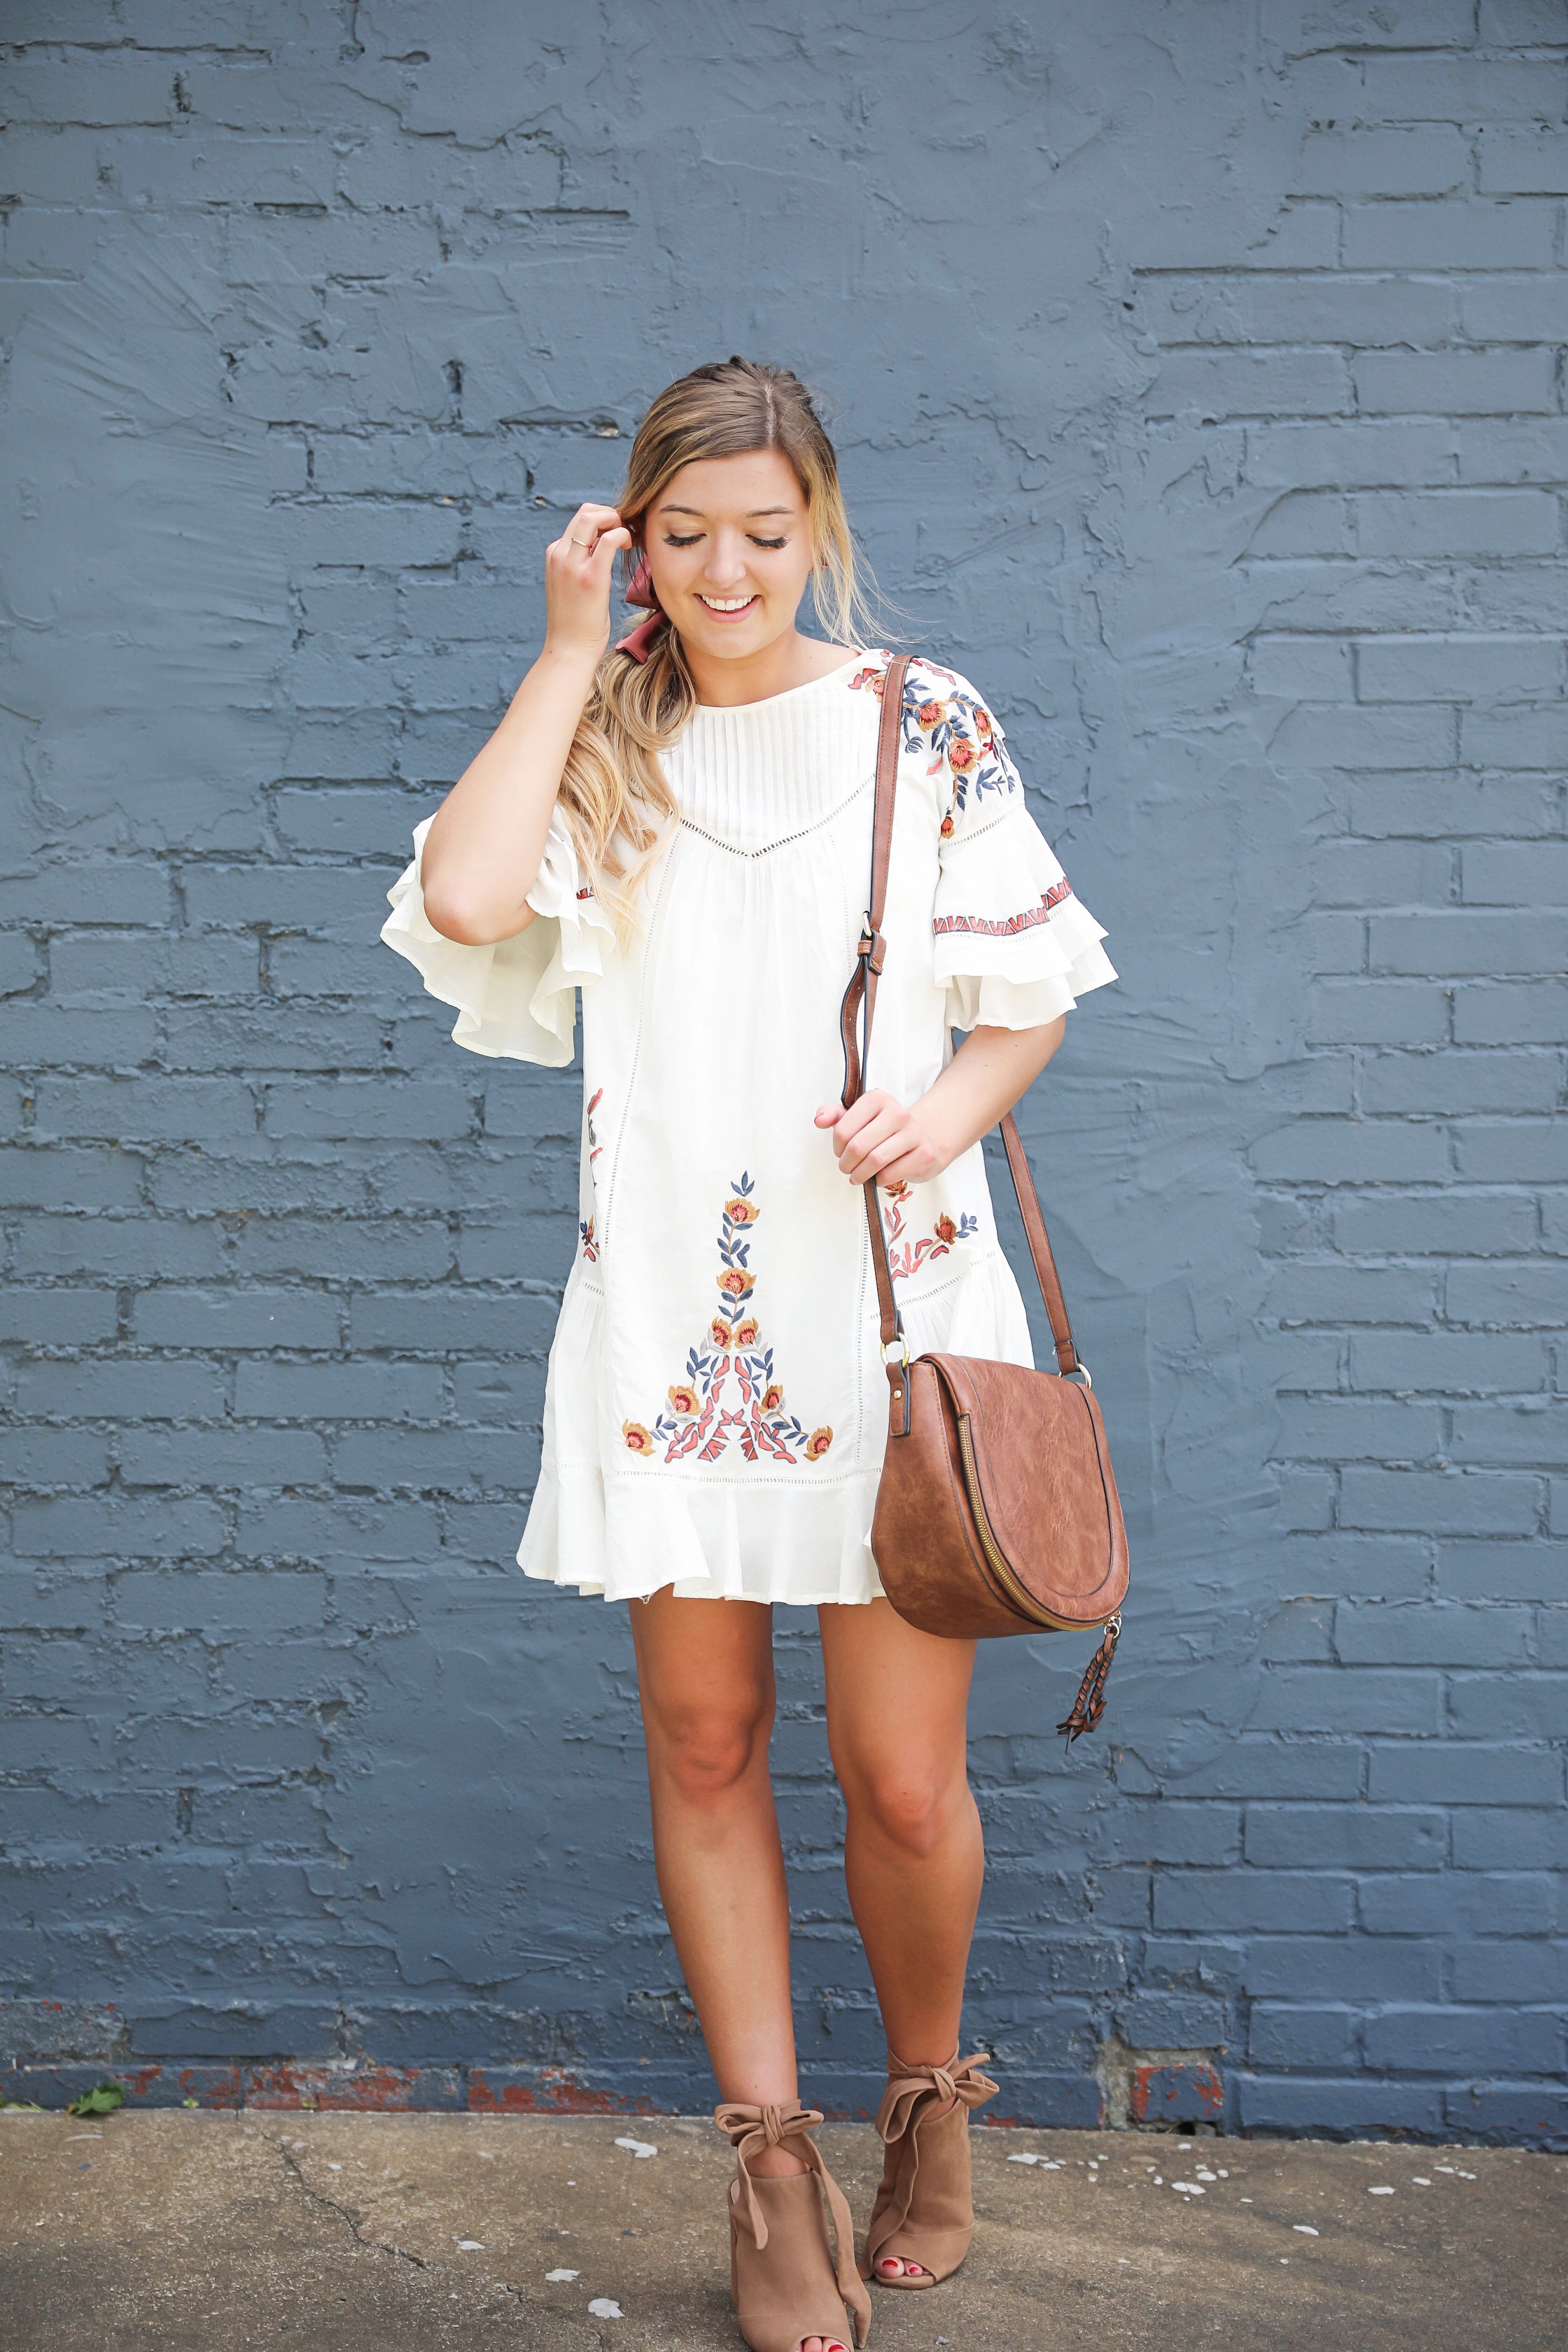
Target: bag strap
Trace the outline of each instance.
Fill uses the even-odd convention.
[[[895,656],[884,674],[878,746],[869,895],[852,972],[841,1005],[841,1026],[846,1072],[842,1101],[847,1108],[864,1091],[877,991],[886,955],[882,931],[900,747],[903,691],[910,656]],[[1014,1118],[1009,1110],[998,1124],[1061,1374],[1089,1376],[1077,1355],[1061,1288],[1028,1162]],[[863,1188],[880,1316],[880,1338],[884,1352],[897,1345],[900,1356],[886,1366],[907,1420],[908,1401],[900,1391],[908,1352],[894,1290],[876,1181],[868,1181]]]

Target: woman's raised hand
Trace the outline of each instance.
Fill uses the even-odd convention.
[[[616,551],[633,545],[632,533],[623,525],[616,509],[587,502],[579,507],[562,537],[549,545],[546,553],[547,616],[545,651],[599,659],[609,639],[609,606],[614,562]]]

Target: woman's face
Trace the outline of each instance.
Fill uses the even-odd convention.
[[[775,449],[694,462],[672,476],[642,519],[644,542],[658,601],[687,646],[712,658],[752,656],[792,628],[813,565],[805,492],[787,460]]]

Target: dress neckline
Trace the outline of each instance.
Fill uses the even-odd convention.
[[[862,648],[855,651],[832,670],[792,688],[781,690],[778,694],[735,705],[710,705],[699,702],[694,705],[693,715],[716,716],[732,716],[768,710],[840,680],[858,665],[875,657],[869,650]]]

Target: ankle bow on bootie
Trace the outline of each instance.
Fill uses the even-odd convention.
[[[786,2147],[805,2164],[825,2196],[833,2227],[832,2273],[840,2296],[853,2315],[856,2346],[864,2345],[871,2318],[869,2298],[855,2265],[853,2224],[847,2200],[810,2135],[824,2120],[823,2113],[795,2101],[784,2105],[725,2103],[715,2110],[714,2122],[730,2139],[737,2157],[737,2177],[730,2190],[731,2217],[736,2229],[743,2231],[759,2255],[769,2244],[770,2228],[763,2208],[770,2192],[804,2186],[800,2177],[765,2178],[759,2183],[749,2169],[749,2160],[768,2147]],[[800,2333],[831,2335],[833,2330],[809,2326]],[[828,2253],[824,2232],[821,2253]]]
[[[875,2123],[885,2146],[884,2170],[868,2230],[863,2275],[874,2276],[876,2263],[892,2253],[920,2265],[924,2276],[878,2278],[879,2285],[929,2286],[952,2273],[966,2253],[973,2229],[967,2133],[968,2113],[995,2095],[999,2085],[979,2071],[980,2051],[961,2061],[956,2051],[947,2064],[908,2063],[889,2052],[889,2082]],[[902,2233],[921,2242],[896,2248],[889,2242]],[[924,2142],[925,2179],[921,2175]]]

